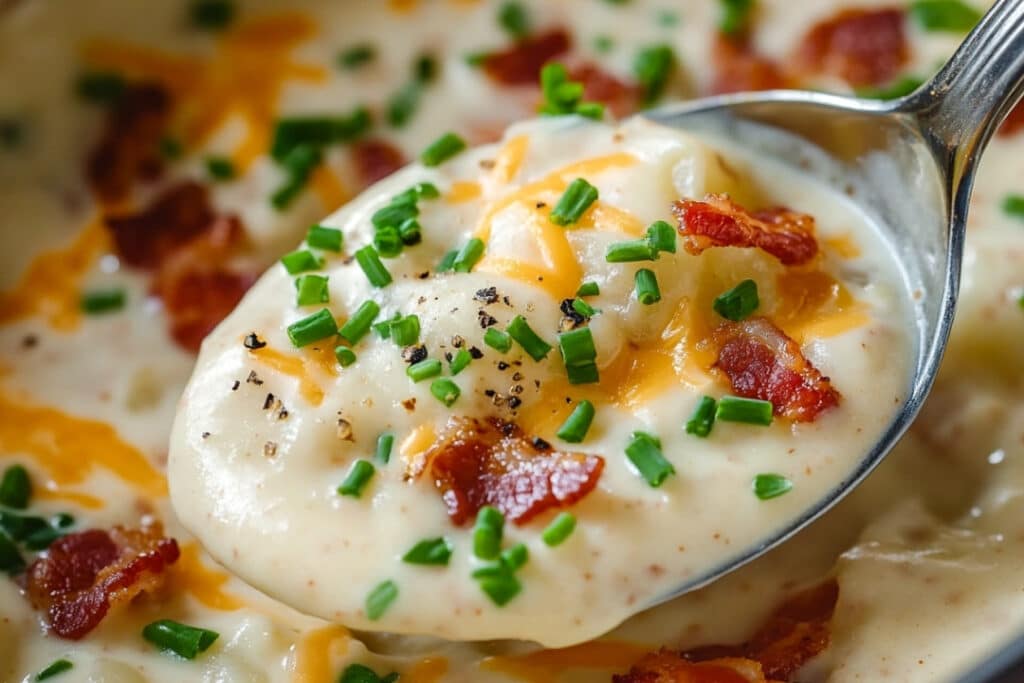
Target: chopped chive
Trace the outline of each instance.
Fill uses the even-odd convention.
[[[353,364],[357,359],[356,355],[350,348],[340,345],[335,347],[335,356],[339,363],[343,367],[347,367]]]
[[[518,579],[510,572],[506,571],[494,575],[479,577],[478,582],[481,589],[492,601],[498,607],[504,606],[521,592],[522,586]]]
[[[581,400],[570,415],[557,431],[556,435],[564,441],[571,443],[581,443],[585,438],[595,416],[596,411],[592,403],[587,400]]]
[[[757,285],[754,280],[747,279],[718,296],[714,301],[713,306],[714,311],[724,318],[736,322],[744,320],[756,311],[759,306],[759,298]]]
[[[768,473],[756,475],[752,483],[752,488],[756,496],[761,500],[766,500],[778,497],[790,491],[793,487],[792,482],[781,475]]]
[[[441,378],[433,381],[430,387],[431,394],[448,407],[454,404],[461,394],[461,390],[452,380],[445,378]]]
[[[773,404],[769,401],[731,396],[725,396],[720,399],[717,406],[715,416],[717,420],[767,426],[771,424],[773,419]]]
[[[343,481],[337,489],[338,494],[358,498],[360,497],[365,487],[375,474],[375,468],[369,461],[362,459],[357,459],[353,463]]]
[[[566,367],[569,383],[574,385],[598,383],[600,379],[598,367],[595,362],[591,362]]]
[[[357,344],[369,331],[373,322],[380,313],[380,307],[374,300],[366,300],[359,307],[340,329],[338,330],[338,334],[352,345]]]
[[[891,83],[878,87],[871,87],[873,86],[855,88],[855,94],[862,98],[883,100],[898,99],[910,94],[915,91],[924,84],[924,80],[915,76],[904,76]]]
[[[390,459],[394,441],[394,435],[389,433],[383,433],[378,436],[376,444],[375,458],[380,462],[384,464],[388,463]]]
[[[26,567],[25,562],[13,540],[5,533],[0,530],[0,570],[12,576],[21,572]]]
[[[528,562],[529,556],[529,551],[527,546],[521,542],[501,552],[500,556],[501,562],[511,571],[515,571],[521,568]]]
[[[281,258],[281,262],[288,274],[294,275],[322,268],[324,264],[323,260],[319,258],[307,249],[303,249],[287,254]]]
[[[233,179],[236,175],[236,170],[232,161],[228,158],[212,156],[206,158],[204,163],[208,174],[214,179],[220,181]]]
[[[464,348],[461,348],[453,355],[449,363],[449,368],[452,375],[457,375],[471,363],[472,359],[472,354]]]
[[[625,450],[627,457],[651,487],[657,488],[661,486],[667,477],[675,473],[675,469],[667,460],[662,453],[660,440],[652,435],[642,432],[633,432],[630,443]]]
[[[297,306],[305,306],[329,303],[328,277],[314,274],[308,274],[298,277],[295,282],[297,291]]]
[[[1024,219],[1024,195],[1018,194],[1011,194],[1004,197],[1001,205],[1003,212],[1016,218]]]
[[[339,116],[298,116],[279,119],[275,124],[270,149],[270,155],[274,160],[287,166],[294,166],[295,160],[288,164],[288,159],[294,151],[303,147],[322,152],[322,148],[329,145],[352,142],[368,132],[372,125],[372,116],[366,107],[360,105],[347,114]]]
[[[89,292],[83,293],[80,299],[80,307],[83,312],[90,315],[104,314],[118,311],[124,308],[126,301],[126,294],[124,290],[119,288],[110,289],[96,290]]]
[[[653,223],[647,228],[646,235],[647,242],[658,252],[676,253],[677,245],[677,232],[675,228],[665,221],[660,220]]]
[[[337,62],[340,67],[351,70],[356,69],[374,60],[376,56],[376,50],[374,46],[370,44],[358,44],[350,47],[344,50],[338,55]]]
[[[982,16],[981,12],[960,0],[917,0],[910,5],[909,11],[911,18],[927,31],[940,31],[960,33],[970,31],[980,20]]]
[[[565,541],[572,533],[576,527],[577,521],[572,513],[562,512],[542,531],[542,539],[545,544],[550,547],[556,547]]]
[[[718,25],[719,31],[727,35],[736,35],[744,31],[747,27],[755,4],[755,0],[718,0],[721,7],[721,13]]]
[[[445,253],[435,269],[437,273],[449,272],[452,271],[455,260],[458,256],[459,250],[451,250]]]
[[[402,561],[410,564],[425,565],[447,566],[454,549],[450,541],[442,536],[423,540],[419,542],[402,557]]]
[[[642,48],[636,56],[633,63],[633,73],[643,93],[643,100],[646,105],[650,105],[661,97],[669,80],[676,68],[677,60],[675,53],[668,44],[659,44]]]
[[[494,327],[489,327],[484,334],[484,343],[494,349],[502,353],[506,353],[511,349],[512,339],[509,334]]]
[[[75,85],[76,93],[82,99],[97,104],[109,105],[120,99],[126,87],[126,83],[123,77],[116,73],[110,72],[89,72],[78,75]]]
[[[65,534],[59,530],[51,527],[46,527],[32,533],[24,540],[25,548],[30,551],[41,551],[46,549],[56,540]]]
[[[484,506],[478,511],[473,530],[473,548],[474,556],[483,560],[493,560],[499,556],[501,543],[503,537],[504,515],[498,510],[491,506]]]
[[[285,182],[270,196],[270,203],[276,210],[284,210],[301,194],[314,170],[323,161],[323,153],[320,148],[309,144],[300,144],[289,150],[283,161],[287,176]]]
[[[379,676],[370,668],[360,664],[351,664],[344,670],[338,683],[396,683],[399,679],[399,674],[394,672],[382,677]]]
[[[64,529],[74,525],[75,521],[74,517],[67,513],[57,513],[51,520],[51,524],[57,528]]]
[[[398,256],[402,252],[404,245],[399,230],[396,226],[388,225],[376,229],[372,239],[373,245],[379,255],[384,258],[393,258]]]
[[[642,305],[650,305],[661,301],[661,293],[654,272],[649,269],[644,268],[637,271],[635,275],[635,288],[637,299]]]
[[[388,101],[386,113],[388,121],[393,127],[400,128],[406,125],[418,108],[423,88],[422,84],[416,81],[411,81],[402,86]]]
[[[191,5],[189,14],[192,24],[198,28],[215,31],[224,29],[231,23],[235,16],[235,4],[229,0],[194,0]]]
[[[419,382],[423,380],[439,376],[442,371],[442,365],[440,360],[436,359],[427,359],[411,365],[407,368],[406,373],[414,382]]]
[[[219,634],[213,631],[190,626],[166,619],[151,623],[144,627],[142,634],[144,638],[164,651],[172,652],[186,659],[192,660],[199,654],[206,651],[218,638]]]
[[[6,468],[0,481],[0,505],[15,509],[25,509],[28,505],[32,492],[32,485],[27,469],[19,463]]]
[[[476,264],[482,257],[485,250],[485,245],[483,241],[475,237],[467,241],[467,243],[459,250],[452,263],[452,269],[456,272],[466,273],[471,271]]]
[[[584,88],[582,83],[570,81],[565,66],[558,63],[549,63],[542,68],[540,76],[543,101],[538,110],[542,115],[567,115],[574,114],[598,120],[604,117],[604,106],[596,102],[583,102]]]
[[[587,327],[582,327],[559,335],[559,346],[570,384],[594,383],[600,380],[596,363],[596,351],[591,330]]]
[[[355,258],[369,281],[375,287],[381,288],[386,286],[392,282],[392,277],[381,261],[377,252],[372,246],[368,245],[355,252]]]
[[[438,61],[433,55],[427,54],[420,54],[413,63],[413,77],[416,82],[423,84],[429,83],[435,80],[439,69]]]
[[[467,147],[466,142],[461,137],[454,133],[448,132],[443,135],[428,146],[422,153],[420,158],[423,164],[428,167],[436,167],[453,157],[462,151]]]
[[[714,399],[708,396],[703,396],[698,403],[693,413],[690,418],[686,423],[685,428],[686,433],[694,435],[703,438],[707,437],[710,433],[714,424],[717,403]]]
[[[416,193],[419,198],[428,199],[438,199],[441,195],[440,191],[434,183],[426,182],[420,182],[411,189]]]
[[[611,36],[604,34],[593,37],[593,49],[597,52],[603,54],[608,54],[614,49],[615,45],[614,39]]]
[[[398,320],[392,322],[390,332],[392,340],[399,346],[404,347],[414,345],[419,341],[420,331],[420,322],[418,316],[413,313]]]
[[[397,584],[391,580],[387,580],[377,585],[368,595],[365,602],[366,617],[372,621],[375,621],[382,617],[386,611],[398,596],[399,590]]]
[[[676,26],[679,22],[679,16],[677,13],[670,10],[660,10],[656,16],[656,20],[659,26],[666,27],[671,27]]]
[[[572,309],[578,314],[584,318],[587,319],[591,318],[599,312],[599,311],[591,306],[582,299],[577,298],[572,301]]]
[[[333,252],[341,252],[343,243],[343,234],[341,230],[317,225],[312,225],[307,233],[306,242],[310,247]]]
[[[499,24],[512,38],[519,39],[524,38],[530,31],[530,19],[526,9],[521,3],[510,1],[503,3],[499,10],[498,17]]]
[[[0,530],[14,541],[21,542],[35,534],[45,530],[50,527],[46,519],[37,516],[21,515],[11,512],[0,511]]]
[[[397,311],[391,319],[382,321],[373,325],[372,327],[379,335],[383,339],[389,339],[391,335],[391,326],[403,317]]]
[[[550,214],[550,220],[557,225],[566,226],[577,222],[585,212],[598,198],[598,189],[582,178],[576,178],[568,187]]]
[[[372,215],[371,220],[374,227],[379,230],[379,229],[390,226],[397,227],[406,221],[411,218],[416,218],[419,214],[419,209],[414,198],[412,199],[405,198],[400,195],[392,200],[390,203],[379,209]]]
[[[47,680],[73,668],[72,662],[66,659],[58,659],[37,674],[33,680],[37,682]]]
[[[418,221],[414,218],[409,218],[403,222],[397,227],[402,241],[407,246],[412,246],[422,241],[422,227]]]
[[[575,295],[580,297],[587,296],[595,296],[600,294],[600,289],[597,283],[592,281],[588,281],[581,284]]]
[[[645,239],[640,239],[611,243],[606,249],[605,261],[611,263],[646,261],[655,261],[658,257],[658,249]]]
[[[506,329],[508,335],[522,346],[528,355],[535,361],[539,361],[546,357],[553,347],[543,340],[529,325],[523,316],[517,315],[510,323]]]
[[[181,158],[184,153],[184,148],[181,142],[172,137],[165,136],[161,138],[158,144],[160,156],[165,159],[170,160],[175,160]]]
[[[318,312],[300,320],[288,326],[287,331],[289,338],[295,347],[300,348],[324,339],[335,336],[338,332],[337,324],[330,311],[325,308]]]

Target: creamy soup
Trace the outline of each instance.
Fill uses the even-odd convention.
[[[954,49],[985,2],[969,3],[943,21],[904,1],[772,0],[745,3],[575,0],[511,3],[466,0],[347,2],[250,0],[225,3],[0,1],[0,567],[12,577],[0,579],[0,681],[181,681],[319,682],[368,680],[509,682],[668,681],[703,675],[729,680],[953,681],[1020,633],[1021,624],[1024,322],[1024,235],[1019,210],[1024,161],[1017,114],[986,153],[971,210],[961,305],[941,376],[920,418],[878,471],[833,511],[768,554],[706,587],[645,611],[645,606],[785,522],[840,478],[886,422],[904,388],[908,332],[897,271],[869,224],[848,202],[800,175],[728,143],[617,120],[646,105],[726,91],[792,86],[892,97],[930,74]],[[476,510],[456,524],[433,476],[431,447],[449,444],[448,419],[489,415],[514,423],[519,431],[499,434],[535,456],[553,452],[604,458],[600,478],[518,524],[506,514],[500,551],[513,550],[492,575],[471,575],[492,562],[474,558]],[[739,395],[712,349],[661,334],[725,324],[712,302],[748,277],[756,282],[760,306],[744,321],[768,316],[842,398],[810,422],[775,414],[770,427],[718,419],[705,439],[684,429],[700,399]],[[722,192],[750,213],[780,205],[815,218],[814,264],[786,265],[763,249],[715,247],[694,255],[684,234],[654,261],[606,262],[608,244],[642,239],[656,220],[680,227],[672,205]],[[636,157],[632,166],[578,171],[599,193],[577,226],[543,223],[568,187],[552,183],[543,197],[495,213],[485,251],[467,272],[436,273],[442,258],[477,234],[486,207],[571,164],[617,154]],[[373,328],[357,341],[294,347],[286,327],[326,307],[340,327],[370,298],[381,306],[375,324],[416,313],[428,358],[441,361],[441,374],[413,382],[401,347]],[[417,198],[422,241],[383,261],[393,284],[375,289],[352,256],[374,237],[372,215],[395,196],[426,181],[440,196]],[[564,63],[568,81],[584,83],[582,101],[606,104],[604,123],[551,118],[505,130],[537,115],[543,63]],[[580,317],[593,336],[598,383],[570,385],[558,340]],[[320,224],[343,232],[344,250],[312,249],[324,266],[290,275],[279,261]],[[514,338],[504,354],[485,344],[481,308],[503,333],[518,314],[552,349],[537,362]],[[430,170],[417,166],[374,184],[414,159],[448,130],[472,147]],[[674,471],[653,488],[626,453],[634,431],[650,433],[642,453],[659,452]],[[452,545],[447,567],[402,561],[420,541],[442,537]],[[596,411],[581,443],[566,442],[556,433],[584,398]],[[327,275],[328,302],[298,307],[295,278]],[[780,276],[820,271],[805,316]],[[572,258],[547,254],[519,231],[532,224],[562,240]],[[662,299],[641,305],[634,273],[651,269]],[[518,173],[502,176],[498,162],[516,139],[526,140]],[[338,494],[357,458],[373,465],[372,478],[347,482],[360,496]],[[455,375],[456,334],[481,353]],[[576,298],[601,313],[567,315],[561,301]],[[387,465],[375,453],[383,433],[395,436]],[[547,537],[545,532],[562,512],[576,519]],[[342,367],[334,347],[348,345],[356,361]],[[420,550],[435,561],[449,547],[443,542]],[[493,286],[497,302],[473,298]],[[620,372],[626,359],[647,372]],[[590,280],[600,293],[575,295]],[[315,118],[296,134],[295,117]],[[324,295],[309,279],[306,297]]]

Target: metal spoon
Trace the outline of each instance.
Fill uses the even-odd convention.
[[[802,91],[776,91],[711,98],[660,108],[644,115],[666,126],[719,133],[795,165],[805,166],[808,142],[838,162],[841,174],[823,179],[841,190],[857,187],[854,198],[881,227],[904,268],[916,319],[917,347],[909,393],[883,437],[849,476],[800,517],[760,544],[748,549],[722,565],[686,583],[662,601],[706,585],[782,543],[826,512],[865,478],[889,452],[916,417],[935,380],[948,339],[957,301],[970,197],[980,155],[1004,118],[1024,94],[1024,0],[998,0],[939,73],[929,82],[905,98],[884,102]],[[764,126],[780,130],[799,144],[765,146]]]

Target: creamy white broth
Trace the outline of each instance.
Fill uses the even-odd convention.
[[[335,679],[348,662],[365,661],[381,673],[401,669],[411,681],[600,681],[628,667],[630,656],[608,663],[613,641],[630,641],[645,649],[743,641],[787,594],[835,574],[841,586],[830,649],[801,676],[801,680],[950,680],[1017,633],[1015,567],[1019,566],[1019,517],[1012,504],[1022,491],[1020,415],[1023,319],[1014,302],[1020,291],[1024,234],[1017,220],[1000,212],[999,204],[1024,175],[1020,136],[998,138],[984,159],[970,222],[963,299],[942,376],[921,420],[878,471],[837,510],[766,557],[713,585],[630,620],[584,655],[607,664],[585,669],[553,656],[551,668],[528,673],[495,655],[521,655],[531,648],[520,645],[451,645],[423,639],[376,637],[348,638],[321,622],[273,606],[232,577],[222,589],[246,603],[238,610],[215,609],[186,594],[168,605],[148,600],[112,616],[90,637],[74,644],[44,634],[38,617],[12,582],[0,582],[0,680],[26,681],[59,656],[69,656],[76,668],[56,680],[161,681],[198,680],[306,681]],[[7,288],[42,250],[68,244],[92,214],[77,159],[95,137],[96,112],[77,103],[68,85],[80,67],[81,44],[100,35],[151,44],[174,53],[210,53],[216,39],[184,29],[179,2],[127,3],[109,0],[85,4],[22,2],[0,20],[0,109],[30,112],[30,142],[15,155],[0,153],[2,285]],[[42,316],[0,326],[3,393],[110,424],[160,470],[175,400],[191,369],[189,355],[177,350],[164,333],[165,313],[145,300],[145,279],[127,278],[132,303],[118,319],[86,319],[76,332],[53,330]],[[530,114],[533,101],[490,86],[461,65],[462,53],[504,44],[491,4],[461,5],[444,2],[411,15],[392,12],[384,3],[287,3],[314,19],[321,31],[298,48],[297,54],[327,65],[341,45],[385,33],[418,36],[424,26],[446,47],[444,75],[402,141],[412,156],[455,118],[466,133],[482,112],[503,124]],[[708,48],[717,10],[713,2],[688,2],[675,27],[662,27],[654,20],[663,3],[633,0],[628,7],[574,2],[527,3],[539,23],[571,15],[579,52],[628,75],[634,47],[660,40],[672,41],[685,69],[671,96],[699,93],[710,78]],[[246,213],[248,231],[267,245],[266,261],[294,246],[308,225],[332,209],[308,194],[283,217],[250,200],[266,196],[277,181],[271,165],[260,162],[236,183],[214,188],[219,206]],[[337,72],[320,85],[288,85],[279,102],[280,111],[347,111],[369,92],[388,93],[407,76],[406,63],[421,46],[416,40],[393,40],[386,65],[364,78]],[[85,525],[138,524],[137,500],[148,500],[179,542],[195,542],[175,521],[169,504],[96,467],[83,483],[68,486],[108,501],[101,510],[88,509],[66,500],[36,500],[32,511],[71,510]],[[771,56],[784,58],[808,26],[850,3],[827,0],[803,3],[761,0],[755,41]],[[187,664],[159,654],[138,637],[143,623],[166,616],[219,630],[222,638],[204,657]],[[910,71],[924,76],[957,45],[958,35],[912,30]],[[156,408],[129,408],[128,389],[142,366],[153,366],[165,395]],[[25,462],[40,487],[54,477],[47,468],[4,436],[0,462]],[[240,2],[242,18],[283,9],[281,2]],[[968,554],[984,558],[968,572],[948,556],[978,538]],[[590,48],[591,35],[614,34],[617,48],[605,57]],[[939,531],[892,541],[903,520]],[[105,275],[97,262],[88,273],[90,283],[120,282],[121,274]],[[328,153],[338,175],[348,173],[344,149]],[[184,162],[200,177],[202,149]],[[926,512],[909,512],[898,503],[920,500]],[[28,333],[40,338],[33,352],[21,346]],[[898,550],[878,561],[881,541]],[[229,150],[233,139],[227,131],[217,144]],[[939,572],[948,591],[933,589]],[[320,652],[324,669],[311,667]],[[369,654],[360,641],[387,658]]]

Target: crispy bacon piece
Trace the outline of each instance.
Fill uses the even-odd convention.
[[[854,86],[876,86],[885,84],[898,76],[909,59],[910,52],[905,31],[905,10],[898,7],[868,9],[846,9],[812,27],[804,37],[796,52],[796,63],[805,72],[838,76]]]
[[[584,83],[584,100],[605,104],[616,117],[624,117],[636,112],[640,107],[642,92],[636,85],[624,82],[592,62],[584,62],[573,65],[568,71],[569,80]]]
[[[479,509],[485,505],[495,506],[511,521],[522,524],[549,509],[569,507],[594,490],[604,468],[604,459],[598,456],[552,450],[549,446],[540,450],[515,424],[492,418],[481,420],[457,417],[450,419],[445,430],[411,474],[415,477],[426,470],[440,492],[453,524],[460,525],[473,519]]]
[[[774,681],[791,681],[804,665],[827,648],[830,641],[830,623],[838,597],[838,583],[833,579],[795,595],[782,604],[748,642],[733,646],[708,646],[680,653],[665,651],[649,654],[634,666],[627,675],[613,677],[613,683],[765,683],[766,679]]]
[[[359,181],[365,188],[393,173],[405,165],[407,161],[402,151],[387,141],[377,138],[369,138],[354,143],[350,148]]]
[[[58,636],[73,640],[82,638],[99,624],[113,607],[127,603],[144,591],[152,592],[162,584],[164,570],[178,559],[180,552],[176,540],[162,536],[162,529],[158,524],[140,530],[115,527],[108,531],[94,529],[68,535],[53,542],[47,552],[30,566],[25,577],[25,586],[29,600],[36,609],[45,610],[50,629]]]
[[[713,43],[712,58],[714,73],[711,84],[711,93],[718,94],[788,88],[793,85],[775,61],[757,54],[748,36],[733,37],[718,33]]]
[[[807,263],[818,253],[818,245],[814,235],[815,221],[812,216],[779,207],[750,212],[724,195],[707,194],[704,201],[682,200],[674,203],[673,212],[678,221],[680,234],[684,236],[684,245],[688,252],[698,255],[708,248],[729,246],[759,248],[775,257],[785,265],[797,265]]]
[[[108,113],[103,133],[98,144],[91,152],[86,163],[86,175],[98,196],[107,201],[118,201],[128,196],[136,180],[153,180],[161,173],[163,165],[158,146],[171,113],[171,97],[162,87],[152,84],[130,85]]]
[[[492,53],[484,57],[482,66],[487,76],[497,83],[503,85],[534,85],[538,83],[541,69],[548,62],[569,51],[572,42],[569,32],[561,28],[556,28],[524,38],[502,51]]]
[[[776,415],[798,422],[813,422],[821,413],[838,405],[841,398],[840,393],[831,386],[829,378],[825,377],[804,357],[798,344],[767,319],[759,317],[739,322],[726,322],[715,331],[714,339],[719,351],[714,367],[725,374],[730,380],[733,391],[739,396],[771,401]]]

